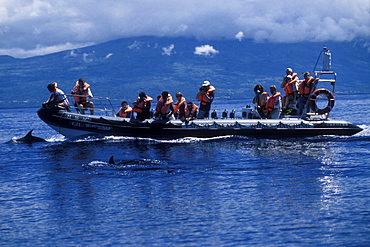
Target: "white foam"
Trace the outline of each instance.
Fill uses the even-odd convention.
[[[363,137],[370,136],[370,125],[359,125],[359,127],[363,129],[362,131],[354,135],[354,136],[359,137]]]

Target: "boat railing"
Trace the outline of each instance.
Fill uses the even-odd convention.
[[[110,99],[107,97],[92,97],[84,95],[68,94],[66,94],[70,106],[70,110],[74,110],[78,113],[87,114],[101,115],[108,116],[116,116],[115,111]],[[94,105],[94,107],[81,107],[81,105],[77,103],[75,97],[79,97],[80,98],[82,97],[87,98],[87,102],[92,102]]]
[[[335,72],[331,71],[314,71],[315,78],[317,78],[319,79],[319,83],[330,83],[330,84],[332,87],[332,93],[334,93],[335,86],[336,80],[336,78],[337,74]]]

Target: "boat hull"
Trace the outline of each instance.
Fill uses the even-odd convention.
[[[250,119],[216,119],[196,120],[188,122],[183,122],[179,120],[169,121],[160,121],[151,119],[140,121],[133,119],[126,119],[114,117],[105,117],[79,114],[60,110],[58,111],[45,108],[38,109],[38,115],[42,120],[59,133],[71,139],[86,136],[121,136],[138,137],[162,139],[172,139],[188,137],[208,138],[212,137],[233,135],[238,136],[265,137],[300,137],[324,135],[344,135],[348,136],[353,135],[363,130],[357,126],[345,121],[328,120],[310,121],[299,119],[282,119],[272,120]]]

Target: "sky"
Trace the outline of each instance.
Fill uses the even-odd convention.
[[[245,39],[250,39],[256,42],[289,43],[311,41],[315,42],[332,41],[346,41],[361,40],[368,44],[370,43],[370,0],[364,0],[0,0],[0,55],[9,55],[19,58],[29,57],[78,48],[121,38],[149,35],[165,37],[193,37],[201,39],[215,39],[220,38],[235,39],[241,42]]]

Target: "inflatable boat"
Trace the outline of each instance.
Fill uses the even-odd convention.
[[[242,109],[241,117],[235,117],[235,111],[229,115],[223,114],[220,118],[213,114],[208,119],[195,119],[187,121],[179,120],[160,120],[152,118],[143,120],[132,118],[123,118],[117,117],[109,98],[92,98],[88,100],[98,100],[101,108],[85,109],[71,106],[67,109],[59,109],[51,108],[44,104],[42,108],[38,110],[38,116],[53,129],[68,138],[76,138],[84,136],[122,136],[167,139],[190,137],[206,138],[222,136],[240,136],[263,137],[301,137],[327,135],[353,135],[361,131],[361,128],[349,122],[330,119],[329,114],[334,106],[334,88],[336,80],[336,73],[330,71],[330,52],[324,46],[323,55],[323,70],[310,72],[315,80],[315,86],[311,90],[303,114],[296,115],[296,102],[291,106],[290,113],[286,113],[275,119],[267,119],[261,116],[257,110],[249,106]],[[326,83],[333,88],[330,90],[318,87],[318,83],[322,84]],[[71,103],[77,95],[67,95]],[[84,114],[93,110],[94,115]],[[104,100],[108,103],[100,103]],[[325,104],[319,104],[320,100]]]

